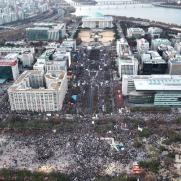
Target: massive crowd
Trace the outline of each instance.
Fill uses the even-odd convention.
[[[107,128],[105,127],[100,129],[105,129],[105,132],[101,133],[96,131],[96,127],[99,126],[98,121],[91,122],[92,118],[79,118],[79,120],[74,120],[77,126],[72,130],[64,131],[60,129],[42,131],[14,132],[1,133],[0,162],[0,168],[10,168],[23,169],[36,170],[53,171],[51,170],[59,171],[71,174],[74,180],[89,180],[100,174],[104,174],[108,173],[113,175],[118,174],[124,171],[128,173],[134,161],[142,161],[150,158],[144,147],[136,148],[134,144],[135,139],[138,133],[138,129],[136,125],[133,124],[135,120],[141,120],[138,122],[140,127],[147,127],[149,126],[148,122],[154,120],[158,121],[163,119],[165,126],[175,119],[177,115],[172,113],[168,114],[163,114],[159,113],[155,114],[129,113],[124,113],[119,116],[115,115],[112,119],[106,118],[105,122],[114,120],[112,126]],[[144,144],[151,145],[159,148],[161,137],[157,135],[160,135],[159,128],[152,130],[153,134],[148,137],[144,142]],[[100,138],[114,138],[115,142],[120,143],[124,146],[124,150],[120,150],[118,151],[105,140]],[[122,129],[122,123],[126,124],[126,129]],[[151,125],[148,129],[154,129]]]

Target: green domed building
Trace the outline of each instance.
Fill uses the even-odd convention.
[[[85,28],[92,28],[90,29],[99,28],[97,29],[112,28],[113,26],[113,17],[109,16],[105,16],[99,12],[95,12],[90,15],[82,18],[82,23],[83,21],[82,27]]]

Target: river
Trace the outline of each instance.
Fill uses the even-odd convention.
[[[155,21],[159,21],[165,23],[181,25],[181,9],[167,8],[160,7],[156,7],[150,4],[137,4],[135,5],[126,5],[128,6],[122,5],[117,6],[109,5],[110,6],[106,5],[98,6],[99,5],[93,6],[82,6],[76,7],[76,12],[74,13],[78,16],[85,16],[98,11],[99,12],[105,15],[109,15],[122,16],[139,18],[152,20]]]

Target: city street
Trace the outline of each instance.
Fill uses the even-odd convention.
[[[90,49],[79,47],[73,59],[73,64],[71,68],[73,73],[73,78],[69,84],[69,88],[67,98],[65,102],[71,101],[71,96],[76,94],[78,98],[77,101],[70,105],[65,103],[65,107],[64,111],[68,109],[65,108],[69,105],[73,108],[69,110],[75,113],[80,113],[93,115],[98,114],[109,114],[114,113],[117,109],[114,102],[114,88],[119,82],[114,81],[112,76],[114,60],[114,49],[109,46],[94,46]]]

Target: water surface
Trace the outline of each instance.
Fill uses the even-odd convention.
[[[150,5],[142,4],[144,5],[133,5],[123,6],[125,5],[117,6],[105,6],[107,5],[101,6],[83,6],[76,8],[76,10],[75,14],[78,16],[85,16],[98,11],[99,12],[103,13],[102,14],[119,16],[123,16],[139,18],[147,19],[155,21],[158,21],[166,23],[175,24],[181,25],[181,9],[157,7]]]

